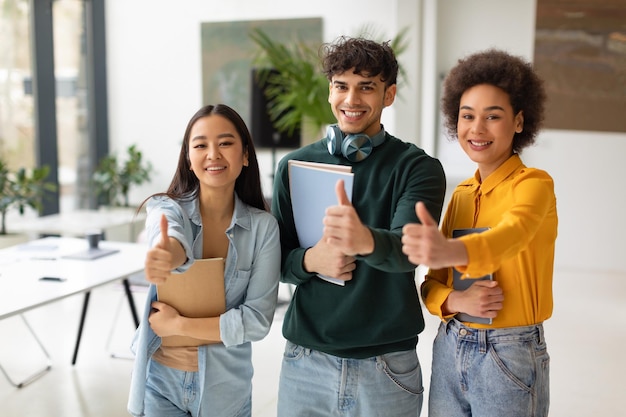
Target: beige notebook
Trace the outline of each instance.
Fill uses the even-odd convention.
[[[157,294],[159,300],[177,309],[181,315],[192,318],[215,317],[225,312],[224,270],[225,266],[224,258],[211,258],[209,259],[197,259],[186,272],[179,274],[172,274],[165,283],[157,285]],[[218,342],[198,339],[185,336],[170,336],[162,338],[162,346],[197,346]]]

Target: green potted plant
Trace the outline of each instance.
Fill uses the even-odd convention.
[[[321,70],[318,49],[302,41],[292,40],[283,42],[275,40],[260,29],[254,29],[249,35],[251,39],[259,48],[255,61],[258,68],[259,85],[263,86],[268,102],[268,112],[274,126],[278,131],[292,134],[298,127],[314,136],[310,140],[316,140],[326,126],[337,122],[328,103],[328,80]],[[389,42],[398,57],[406,48],[406,37],[407,29],[403,29]],[[372,27],[364,26],[358,34],[373,33]],[[400,64],[400,77],[404,79],[404,70]],[[373,39],[381,39],[381,35],[373,35]]]
[[[142,152],[138,150],[136,145],[131,145],[126,150],[127,156],[125,160],[118,160],[117,155],[111,154],[103,158],[94,172],[92,178],[98,200],[101,204],[105,205],[129,207],[129,192],[132,185],[140,185],[150,180],[150,176],[152,171],[152,166],[149,161],[144,160]]]
[[[334,122],[335,118],[327,101],[328,95],[328,81],[319,66],[319,60],[316,50],[304,42],[298,41],[283,43],[274,40],[260,29],[255,29],[250,33],[250,37],[259,48],[259,53],[255,61],[259,68],[257,72],[259,85],[263,86],[268,102],[268,113],[275,127],[279,131],[291,134],[299,128],[308,129],[317,133],[326,125]]]
[[[46,191],[52,191],[56,190],[55,184],[45,181],[49,174],[49,167],[45,166],[32,169],[20,168],[16,171],[11,171],[5,161],[0,158],[0,235],[8,235],[6,227],[6,217],[9,210],[16,207],[20,214],[24,214],[25,208],[30,207],[38,211],[41,210],[43,197]]]

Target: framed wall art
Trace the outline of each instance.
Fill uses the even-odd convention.
[[[553,129],[617,132],[626,132],[626,3],[622,0],[537,0],[534,64],[539,74],[544,80],[548,96],[545,128]]]

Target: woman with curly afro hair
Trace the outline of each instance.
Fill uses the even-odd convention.
[[[549,359],[542,323],[551,316],[553,307],[552,284],[555,242],[558,222],[553,180],[545,171],[525,166],[520,157],[521,151],[534,142],[543,121],[545,94],[542,82],[528,62],[504,51],[489,49],[461,59],[445,78],[442,106],[446,131],[451,139],[456,139],[466,154],[478,166],[474,176],[460,183],[455,189],[440,228],[418,201],[416,211],[421,223],[406,225],[403,230],[403,251],[414,264],[424,264],[430,267],[421,288],[425,306],[442,321],[434,343],[429,403],[429,417],[506,417],[547,416],[549,405]]]

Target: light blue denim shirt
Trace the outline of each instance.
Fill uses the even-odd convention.
[[[225,264],[225,282],[226,312],[220,316],[220,333],[223,343],[200,346],[198,351],[199,379],[204,388],[202,403],[216,410],[237,409],[250,393],[253,370],[251,359],[251,342],[261,340],[269,331],[275,311],[280,273],[280,251],[279,230],[275,218],[269,213],[247,205],[235,195],[235,207],[231,223],[226,232],[229,242],[228,252]],[[146,236],[151,247],[160,239],[159,219],[164,213],[168,220],[168,235],[177,239],[182,245],[189,260],[174,272],[183,272],[202,255],[202,226],[198,199],[177,202],[165,197],[153,197],[147,202]],[[144,398],[151,357],[160,345],[161,339],[153,331],[148,322],[152,301],[156,300],[156,286],[150,285],[142,319],[134,337],[131,348],[135,356],[128,406],[128,411],[135,416],[142,416],[144,412]]]

